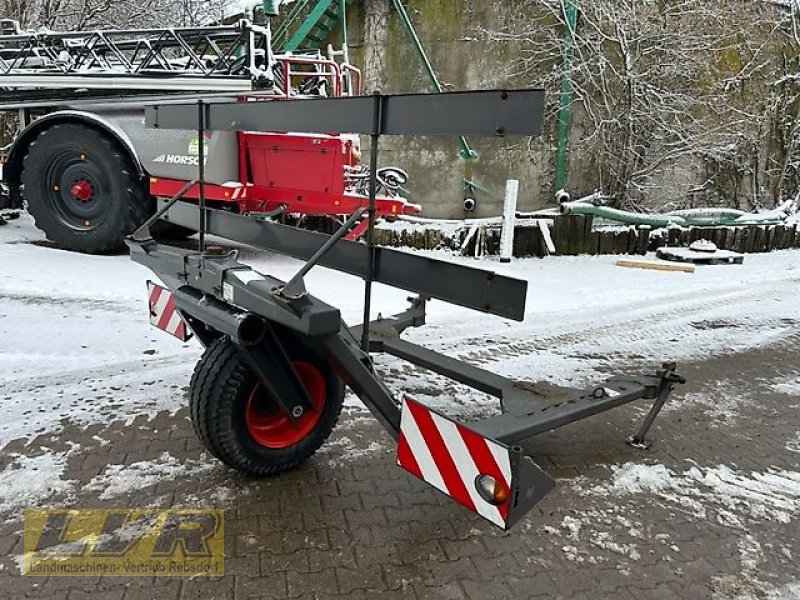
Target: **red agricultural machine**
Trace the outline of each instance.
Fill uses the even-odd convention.
[[[17,23],[4,21],[0,30],[0,110],[19,114],[20,130],[7,151],[3,172],[7,207],[21,208],[24,203],[48,238],[67,248],[87,252],[105,252],[121,248],[125,238],[155,212],[156,198],[169,198],[180,191],[183,199],[195,202],[200,193],[195,172],[200,162],[198,133],[190,131],[151,132],[144,128],[144,105],[150,102],[225,99],[241,102],[284,102],[299,99],[354,96],[360,93],[360,72],[341,58],[347,54],[330,50],[277,55],[272,52],[270,28],[243,21],[231,26],[54,33],[20,31]],[[366,203],[367,170],[360,165],[361,151],[358,136],[344,133],[296,133],[259,122],[256,132],[243,125],[231,131],[209,133],[203,144],[204,192],[208,205],[238,214],[266,218],[292,214],[345,216]],[[399,168],[383,168],[378,173],[377,217],[417,213],[421,208],[402,197],[407,175]],[[366,229],[366,221],[355,223],[346,236],[354,240]],[[189,234],[189,230],[160,225],[174,234]]]

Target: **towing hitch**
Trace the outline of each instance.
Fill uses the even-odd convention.
[[[552,489],[556,483],[518,445],[536,435],[641,399],[652,401],[652,408],[629,444],[645,448],[647,434],[676,384],[683,383],[673,363],[648,376],[615,376],[583,390],[517,382],[402,339],[404,329],[424,325],[426,300],[433,298],[518,321],[523,319],[528,283],[496,273],[375,246],[373,235],[378,140],[382,134],[477,135],[539,134],[543,100],[541,90],[512,90],[268,103],[257,102],[202,104],[194,112],[178,105],[149,107],[146,120],[150,126],[188,128],[193,124],[188,115],[198,115],[198,130],[268,126],[292,131],[345,131],[372,135],[370,202],[367,244],[343,239],[355,214],[332,237],[206,207],[201,193],[199,205],[177,202],[181,194],[162,205],[158,213],[128,239],[132,259],[150,268],[167,287],[150,284],[151,323],[183,340],[192,332],[206,348],[191,380],[191,415],[198,437],[215,456],[233,468],[255,475],[274,474],[291,468],[320,448],[333,428],[340,411],[344,386],[349,387],[397,442],[396,464],[502,529],[509,529]],[[456,421],[405,394],[392,393],[374,368],[372,354],[385,353],[499,398],[499,413],[470,422]],[[302,279],[317,263],[365,279],[365,309],[362,323],[352,328],[343,323],[339,310],[308,293]],[[206,234],[307,261],[287,283],[239,262],[237,251],[224,254],[205,250]],[[373,281],[412,291],[411,306],[402,314],[370,321],[371,288]],[[148,227],[158,218],[200,231],[200,248],[193,250],[167,246],[154,241]]]

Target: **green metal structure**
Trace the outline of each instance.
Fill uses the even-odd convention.
[[[290,11],[273,33],[273,43],[276,48],[282,48],[284,52],[290,52],[319,49],[335,29],[339,29],[346,42],[346,29],[344,21],[346,14],[346,6],[350,0],[296,0],[291,6]]]
[[[567,0],[564,12],[566,27],[564,46],[564,51],[561,93],[557,127],[557,145],[558,145],[553,186],[555,194],[566,186],[569,121],[572,90],[572,66],[573,62],[575,33],[577,22],[578,8],[575,0]]]

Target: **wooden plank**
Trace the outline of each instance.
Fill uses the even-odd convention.
[[[590,231],[586,239],[586,245],[585,249],[586,253],[592,255],[596,255],[600,253],[599,246],[600,240],[600,236],[598,232],[594,231]]]
[[[639,255],[645,255],[648,249],[650,234],[651,230],[650,227],[642,226],[637,229],[636,234],[636,244],[635,253]]]
[[[593,216],[586,216],[584,221],[583,242],[582,253],[593,255],[597,254],[597,237],[593,231]]]
[[[604,255],[613,254],[614,242],[614,233],[607,231],[598,232],[598,253]]]
[[[746,236],[747,236],[744,253],[753,253],[754,251],[757,226],[748,226],[746,230]]]
[[[550,223],[544,220],[539,220],[538,225],[543,246],[543,255],[556,254],[555,245],[553,241],[553,230]]]
[[[629,231],[627,230],[616,232],[615,238],[614,253],[617,254],[626,254],[628,245]]]
[[[725,239],[723,249],[732,250],[735,244],[736,234],[737,228],[731,227],[725,227]]]
[[[764,226],[757,226],[755,232],[755,239],[754,244],[753,251],[759,253],[766,251],[766,232]]]
[[[618,259],[615,264],[620,267],[644,269],[653,270],[691,273],[695,273],[695,266],[690,264],[686,264],[663,261],[646,261],[635,259]]]
[[[512,255],[515,257],[521,257],[532,256],[529,253],[529,249],[527,244],[529,235],[527,227],[515,226],[514,239],[513,238]]]
[[[716,227],[715,230],[715,237],[714,241],[718,248],[724,248],[726,239],[727,229],[723,227]]]
[[[635,228],[631,227],[628,230],[626,254],[632,255],[636,253],[636,249],[638,237]]]
[[[783,247],[785,249],[792,248],[794,245],[794,240],[797,233],[797,225],[793,225],[787,228],[786,234]]]
[[[776,226],[768,226],[765,230],[765,251],[769,252],[775,248],[776,240],[779,234],[778,227]],[[782,234],[782,230],[780,233]]]
[[[582,215],[568,215],[569,228],[568,249],[568,254],[572,256],[579,255],[581,246],[584,228],[584,220],[586,218]]]
[[[556,255],[562,255],[566,253],[566,248],[564,245],[564,236],[563,231],[565,228],[565,221],[566,217],[560,216],[554,219],[552,234]]]
[[[746,244],[745,235],[746,237],[746,228],[742,227],[736,227],[735,241],[734,246],[729,249],[740,253],[744,253]]]
[[[795,225],[789,226],[784,226],[783,237],[780,244],[780,249],[787,249],[791,247],[791,241],[793,240],[795,232]]]

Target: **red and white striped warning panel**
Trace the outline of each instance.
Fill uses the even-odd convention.
[[[191,338],[191,334],[188,329],[187,325],[181,317],[175,306],[175,296],[170,290],[151,281],[147,281],[148,292],[149,318],[151,324],[181,340],[186,341]]]
[[[407,396],[403,399],[397,457],[397,464],[424,481],[432,485],[476,513],[502,528],[506,529],[512,486],[512,466],[510,452],[508,448],[434,412],[424,405]]]

